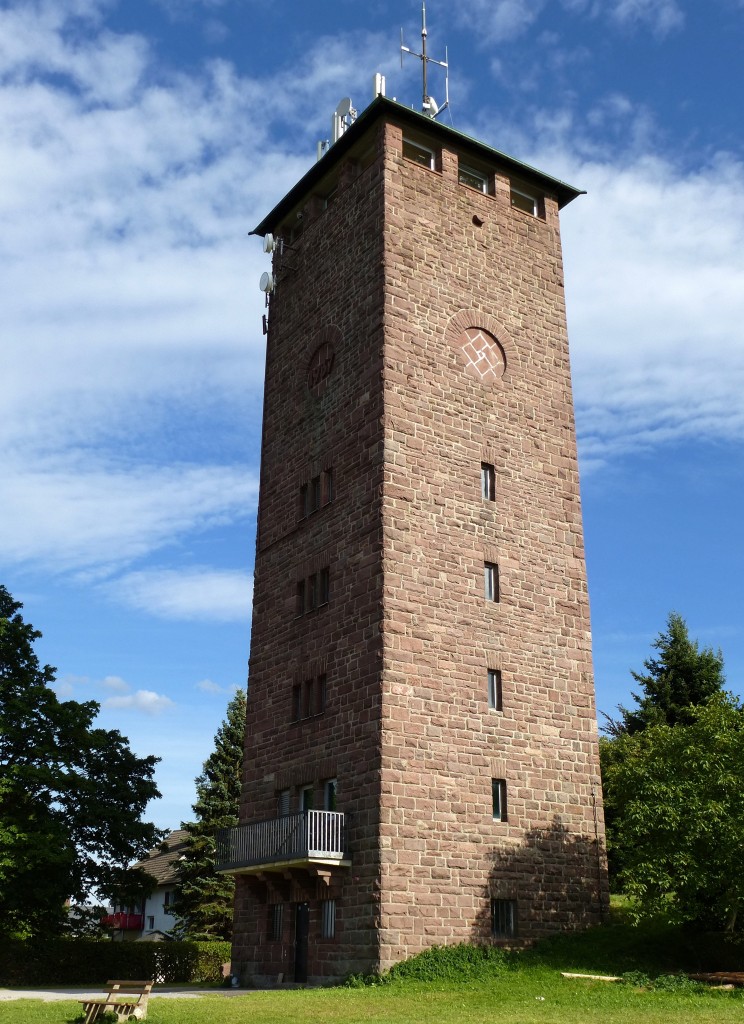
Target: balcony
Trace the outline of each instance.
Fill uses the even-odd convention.
[[[217,872],[256,874],[265,868],[280,867],[339,866],[348,867],[351,863],[345,852],[344,814],[337,812],[308,810],[261,822],[219,830],[216,841],[216,868]]]
[[[134,914],[121,912],[108,915],[101,918],[100,923],[102,927],[120,930],[142,930],[144,926],[144,916],[141,914]]]

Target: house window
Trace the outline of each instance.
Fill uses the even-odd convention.
[[[458,170],[458,179],[459,183],[475,189],[485,194],[488,194],[488,175],[479,170],[461,163],[459,163]]]
[[[337,811],[337,781],[335,778],[324,781],[324,809],[327,811]]]
[[[269,904],[268,909],[268,941],[281,941],[283,929],[283,904],[278,903],[276,904]]]
[[[330,939],[335,937],[336,909],[336,904],[335,900],[323,900],[321,903],[321,938]]]
[[[288,815],[290,812],[290,789],[284,789],[277,794],[277,806],[278,816],[281,817]]]
[[[147,927],[150,931],[154,930],[155,924],[154,925],[155,920],[154,916],[148,916],[147,919],[148,922]]]
[[[512,184],[510,191],[510,199],[512,208],[518,209],[535,217],[540,216],[540,203],[537,196]]]
[[[174,903],[174,892],[170,890],[164,893],[164,901],[163,908],[166,914],[173,914],[172,907]]]
[[[481,479],[482,499],[490,501],[495,501],[496,496],[495,491],[495,467],[491,464],[485,463],[481,463]]]
[[[489,708],[499,711],[502,711],[502,688],[501,671],[489,669],[487,675],[488,701]]]
[[[296,616],[301,616],[305,613],[306,589],[305,580],[301,580],[297,582],[296,589]]]
[[[493,939],[508,939],[516,936],[516,900],[491,899],[491,933]]]
[[[503,822],[507,821],[506,782],[504,779],[492,779],[492,812],[493,820]]]
[[[300,518],[305,518],[308,514],[308,484],[303,484],[300,489],[300,495],[299,510]]]
[[[322,674],[314,678],[309,678],[301,684],[295,684],[292,689],[291,721],[296,722],[321,714],[325,710],[326,702],[326,675]]]
[[[498,566],[494,563],[486,562],[484,565],[484,574],[485,600],[492,602],[499,602],[499,577]]]
[[[430,169],[435,170],[435,151],[420,143],[404,138],[402,149],[403,157]]]
[[[301,719],[302,715],[302,688],[298,683],[292,687],[292,721],[297,721]]]

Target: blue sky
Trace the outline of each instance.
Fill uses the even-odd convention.
[[[43,634],[39,656],[57,667],[60,694],[102,702],[101,724],[122,729],[139,753],[161,755],[158,779],[164,797],[150,808],[156,823],[173,828],[190,815],[194,783],[234,686],[244,685],[248,654],[264,345],[258,280],[269,261],[249,231],[309,166],[339,98],[349,94],[360,109],[369,101],[374,71],[386,73],[388,94],[415,105],[420,92],[418,61],[398,62],[399,30],[413,49],[421,42],[419,0],[270,4],[239,0],[0,0],[0,578]],[[451,114],[444,122],[588,191],[564,211],[562,225],[599,707],[608,711],[629,700],[631,668],[639,669],[670,610],[680,611],[701,643],[723,648],[730,689],[744,692],[741,513],[744,488],[744,154],[741,129],[744,2],[735,0],[472,0],[464,5],[428,0],[429,53],[441,59],[449,46]],[[434,75],[430,91],[441,101],[444,88]]]

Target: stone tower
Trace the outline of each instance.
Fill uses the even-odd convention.
[[[589,617],[564,301],[558,213],[579,191],[380,95],[255,230],[276,237],[269,314],[242,825],[219,836],[219,866],[237,878],[233,969],[245,980],[330,980],[386,967],[431,945],[465,941],[517,943],[600,920],[606,888]]]

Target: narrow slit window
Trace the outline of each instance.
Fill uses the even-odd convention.
[[[282,940],[283,924],[283,904],[270,904],[268,908],[268,940],[278,942]]]
[[[323,505],[330,503],[333,499],[334,495],[334,487],[333,472],[332,468],[328,468],[324,471],[323,478]]]
[[[306,609],[306,587],[304,579],[297,582],[296,591],[296,616],[302,616]]]
[[[303,484],[300,489],[300,495],[299,510],[300,518],[306,518],[308,514],[308,484]]]
[[[490,602],[499,602],[499,573],[498,566],[494,563],[486,562],[484,565],[484,581],[485,599]]]
[[[488,669],[487,677],[488,699],[489,708],[494,710],[501,711],[503,706],[502,701],[502,688],[501,671]]]
[[[494,821],[507,822],[507,817],[506,786],[506,781],[502,779],[492,779],[492,816]]]
[[[323,605],[329,603],[330,584],[329,568],[324,568],[319,572],[318,583],[318,604]]]
[[[292,721],[299,721],[302,716],[302,689],[299,684],[292,687]]]
[[[485,463],[481,463],[481,479],[482,499],[490,501],[495,501],[496,497],[495,486],[495,467],[491,464]]]
[[[336,900],[323,900],[321,903],[321,937],[327,939],[331,939],[335,937],[336,920]]]
[[[281,817],[288,815],[290,812],[290,789],[283,789],[277,795],[277,806],[278,816]]]
[[[334,812],[337,810],[337,781],[335,778],[327,780],[324,785],[324,810]]]
[[[314,693],[314,681],[311,679],[305,682],[304,688],[303,711],[303,717],[306,718],[312,717],[314,710],[314,705],[313,701]]]
[[[317,677],[316,682],[316,713],[321,713],[325,710],[326,704],[326,675],[322,674]]]
[[[308,578],[306,586],[306,611],[313,611],[317,607],[318,601],[318,575],[314,573]]]
[[[310,509],[309,509],[311,513],[316,511],[320,508],[321,502],[321,476],[315,476],[310,483],[310,495],[309,493]]]

